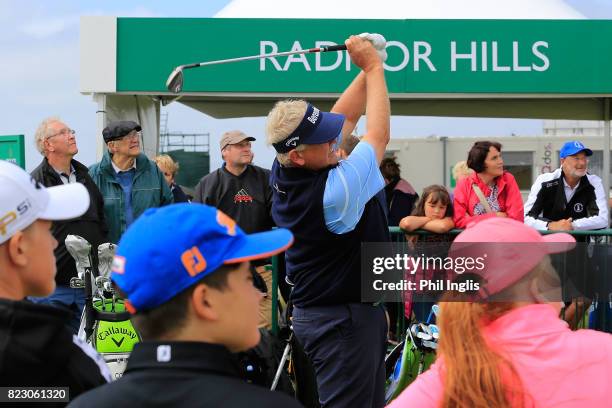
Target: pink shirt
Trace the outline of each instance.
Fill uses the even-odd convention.
[[[546,304],[533,304],[512,310],[496,320],[484,329],[485,338],[492,344],[504,348],[521,378],[524,390],[528,396],[525,403],[525,407],[612,407],[612,334],[588,330],[571,331],[565,322],[559,319],[554,308]],[[418,377],[389,407],[439,407],[443,393],[442,363],[439,359],[430,369]]]

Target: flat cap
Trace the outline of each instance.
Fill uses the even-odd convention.
[[[105,143],[122,138],[134,130],[138,131],[142,130],[141,126],[137,123],[133,121],[114,121],[110,123],[103,129],[102,133]]]

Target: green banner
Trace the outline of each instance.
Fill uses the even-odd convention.
[[[10,135],[6,136],[0,136],[0,160],[5,160],[13,163],[25,169],[25,156],[24,135]]]
[[[381,33],[386,37],[388,57],[385,66],[390,93],[521,93],[556,94],[571,93],[603,94],[612,93],[612,21],[596,20],[346,20],[268,19],[201,19],[119,18],[117,25],[117,92],[166,92],[165,81],[174,67],[182,64],[309,48],[343,42],[349,35],[367,31]],[[358,67],[351,65],[346,52],[332,52],[323,54],[299,55],[232,63],[185,70],[184,92],[253,92],[340,93],[357,73]]]

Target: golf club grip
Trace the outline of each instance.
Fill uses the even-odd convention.
[[[323,52],[338,51],[348,50],[345,44],[342,44],[340,45],[327,46],[321,47],[323,51]]]

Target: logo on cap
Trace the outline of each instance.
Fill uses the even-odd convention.
[[[14,211],[10,211],[0,218],[0,234],[3,236],[7,234],[7,227],[13,222],[17,219],[17,215]]]
[[[189,275],[193,277],[202,272],[206,269],[207,264],[206,260],[200,251],[198,247],[194,246],[192,248],[187,250],[182,253],[181,257],[181,261],[183,265],[189,274]]]
[[[576,141],[575,143],[574,141],[574,145],[576,148],[580,148],[580,149],[584,148],[584,145],[580,142]]]
[[[291,146],[296,147],[298,142],[300,138],[299,136],[296,136],[289,139],[285,142],[285,144],[287,147]]]
[[[307,117],[306,119],[313,124],[316,124],[316,122],[319,117],[320,112],[318,108],[314,108],[313,106],[313,111],[311,115],[312,116]]]
[[[126,260],[125,257],[119,256],[120,255],[115,255],[112,262],[111,271],[115,273],[122,274],[124,274],[125,270],[125,264]]]

